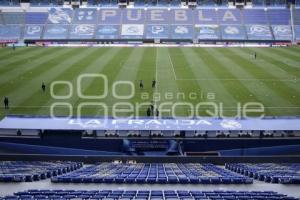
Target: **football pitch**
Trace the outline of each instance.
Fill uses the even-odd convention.
[[[57,47],[19,47],[15,51],[11,48],[0,48],[0,96],[2,102],[5,95],[9,98],[9,110],[5,110],[1,101],[0,119],[9,114],[46,115],[53,113],[57,115],[77,115],[79,111],[83,116],[100,116],[105,114],[112,115],[115,108],[121,110],[118,115],[128,116],[132,115],[145,116],[147,108],[151,102],[157,106],[164,105],[159,113],[164,116],[170,116],[173,111],[179,116],[199,115],[208,116],[208,111],[215,110],[214,104],[218,107],[218,112],[228,116],[235,116],[241,106],[252,102],[261,103],[264,107],[264,113],[269,116],[290,116],[300,115],[300,47],[248,48],[191,48],[139,47],[135,48],[123,47],[88,48],[80,47],[73,48]],[[41,86],[44,81],[46,85],[46,92],[42,93]],[[152,88],[151,84],[154,78],[157,82],[156,88]],[[139,87],[140,80],[143,80],[144,88]],[[255,51],[258,58],[253,59]],[[49,91],[52,83],[53,91]]]

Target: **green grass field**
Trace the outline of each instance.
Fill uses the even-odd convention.
[[[72,104],[73,116],[77,114],[77,108],[80,103],[102,103],[108,106],[108,112],[111,116],[113,107],[117,102],[137,103],[150,102],[154,96],[156,105],[160,105],[165,102],[188,102],[194,105],[200,102],[209,102],[222,103],[224,115],[230,116],[235,115],[238,103],[244,104],[248,102],[259,102],[264,105],[266,115],[300,115],[300,47],[278,48],[134,48],[95,48],[25,47],[18,48],[14,51],[10,48],[0,48],[0,97],[8,96],[10,101],[10,109],[5,112],[2,103],[0,117],[11,114],[50,115],[50,105],[56,102]],[[105,74],[108,79],[108,94],[106,98],[98,100],[92,99],[83,99],[78,97],[76,80],[78,76],[87,73]],[[56,81],[70,81],[74,88],[73,94],[70,98],[62,100],[53,99],[50,93],[50,84]],[[134,96],[127,100],[122,100],[112,95],[113,82],[122,81],[132,81],[136,86]],[[81,90],[84,95],[94,95],[102,93],[104,89],[103,81],[98,78],[86,78],[82,80]],[[82,113],[89,116],[104,115],[104,110],[101,106],[93,105],[83,107]],[[190,114],[190,105],[177,105],[175,114],[185,116]],[[130,94],[130,85],[119,85],[115,91],[120,95]],[[54,89],[56,95],[64,95],[68,93],[67,87],[58,84]],[[65,115],[69,113],[67,107],[57,106],[54,110],[56,115]],[[41,91],[41,84],[44,80],[47,86],[47,90],[45,94]],[[151,89],[151,82],[154,78],[158,80],[156,89]],[[135,114],[145,115],[146,104]],[[144,80],[145,89],[139,89],[139,80]],[[207,115],[204,106],[197,114]],[[121,115],[131,115],[132,111],[126,111]],[[257,53],[257,59],[253,59],[253,52]],[[169,112],[161,112],[162,115],[167,116]],[[173,106],[166,104],[166,108]],[[120,106],[125,109],[129,106]]]

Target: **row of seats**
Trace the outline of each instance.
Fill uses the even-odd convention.
[[[211,191],[203,191],[173,190],[163,190],[165,191],[157,190],[138,190],[140,191],[132,190],[104,190],[100,191],[96,190],[87,191],[83,190],[75,191],[77,190],[27,190],[29,191],[19,192],[16,193],[12,196],[7,196],[1,199],[4,200],[8,200],[31,199],[47,200],[51,199],[54,200],[58,199],[61,200],[74,199],[105,200],[103,199],[112,200],[129,200],[133,199],[138,200],[195,200],[193,199],[202,200],[238,200],[236,199],[247,200],[295,200],[298,198],[291,197],[271,191],[225,191],[221,190]]]
[[[22,182],[26,181],[27,182],[36,181],[48,178],[59,175],[79,169],[83,165],[82,163],[68,162],[58,162],[60,161],[52,162],[38,162],[18,161],[0,161],[0,182]]]
[[[1,0],[0,2],[0,6],[20,6],[20,0]]]
[[[195,9],[197,10],[189,9],[173,9],[169,10],[163,9],[156,10],[151,9],[147,10],[141,9],[103,9],[98,10],[95,8],[82,8],[74,10],[65,8],[52,8],[47,12],[4,12],[0,13],[0,18],[4,18],[1,23],[9,25],[10,24],[91,24],[120,24],[120,20],[124,24],[132,23],[136,22],[138,24],[208,24],[221,25],[251,25],[255,24],[264,25],[291,25],[291,13],[289,9],[271,9],[267,10],[261,9],[246,9],[242,10],[236,9],[221,9],[217,10],[211,9]],[[153,11],[159,12],[159,18],[164,20],[153,20],[153,15],[154,17]],[[299,9],[293,9],[293,17],[296,19],[299,15]],[[175,11],[179,12],[184,15],[186,20],[179,19]],[[108,16],[107,11],[115,13]],[[161,15],[161,11],[165,13],[165,15]],[[132,18],[132,16],[137,16],[139,17]],[[298,22],[298,19],[293,21]]]
[[[300,9],[293,9],[293,16],[294,20],[291,19],[291,13],[289,9],[246,9],[242,10],[236,9],[172,9],[168,10],[164,9],[110,9],[82,8],[73,10],[65,8],[51,8],[46,12],[0,12],[0,39],[5,40],[17,40],[21,38],[38,40],[41,39],[49,40],[58,39],[74,39],[78,40],[87,39],[180,39],[192,40],[194,39],[205,40],[272,40],[287,41],[292,40],[293,31],[298,41],[300,37],[300,26],[298,26],[300,15]],[[295,25],[292,31],[291,24],[293,21]],[[158,12],[160,17],[156,17]]]
[[[30,5],[33,6],[55,6],[62,5],[63,3],[63,1],[55,0],[30,0]]]
[[[233,171],[258,180],[268,182],[274,183],[291,184],[300,184],[300,163],[284,163],[280,164],[270,163],[255,164],[247,163],[236,163],[232,164],[226,164],[225,167],[226,168]]]
[[[161,184],[167,183],[174,184],[178,183],[181,184],[249,184],[253,183],[253,180],[247,177],[237,174],[225,169],[216,166],[212,164],[202,164],[194,163],[181,164],[169,163],[164,164],[158,163],[140,163],[136,164],[108,163],[103,163],[95,165],[87,166],[73,172],[55,177],[51,178],[52,182],[95,183],[143,183],[152,184],[156,183]]]
[[[134,2],[136,6],[137,5],[148,6],[146,5],[153,6],[175,6],[180,7],[181,5],[181,1],[177,0],[166,0],[152,1],[148,3],[146,2],[148,1],[139,0],[135,0]],[[63,4],[61,0],[31,0],[29,1],[32,7],[33,6],[56,6],[61,5]],[[118,1],[116,0],[87,0],[87,5],[90,6],[118,6]],[[217,6],[216,2],[217,1],[207,0],[196,0],[196,4],[200,6]],[[20,0],[1,0],[0,5],[5,6],[19,6],[20,4]],[[269,0],[268,2],[268,6],[285,6],[287,3],[283,0]],[[256,0],[252,1],[253,6],[265,6],[267,3],[263,0]],[[218,7],[222,5],[225,6],[229,5],[227,0],[223,0],[221,5],[219,3]]]
[[[135,0],[134,3],[135,6],[173,6],[180,7],[181,5],[181,1],[179,0],[164,0],[152,1],[148,2],[145,0]],[[263,0],[260,0],[256,1],[252,1],[253,6],[264,6],[268,4],[268,6],[275,7],[282,6],[282,7],[286,6],[286,2],[283,0],[269,0],[268,3],[267,3]],[[118,1],[116,0],[87,0],[87,5],[90,6],[118,6]],[[214,6],[221,6],[221,5],[225,6],[229,5],[227,0],[223,0],[217,4],[216,1],[208,0],[196,0],[196,5],[201,6],[209,6],[207,7]],[[57,0],[30,0],[31,5],[34,6],[41,6],[58,5],[61,3]]]

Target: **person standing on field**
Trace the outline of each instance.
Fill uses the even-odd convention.
[[[143,89],[144,87],[143,80],[140,80],[140,84],[139,85],[140,89]]]
[[[152,88],[155,88],[156,86],[156,81],[157,80],[153,79],[152,84]]]
[[[44,82],[42,82],[42,86],[40,87],[42,87],[42,91],[45,92],[46,88],[46,86]]]
[[[4,97],[4,107],[7,111],[9,108],[9,101],[8,97]]]

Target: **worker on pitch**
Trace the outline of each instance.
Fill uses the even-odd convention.
[[[43,92],[47,91],[46,90],[46,86],[44,82],[42,82],[42,86],[41,87]]]
[[[155,88],[156,86],[156,80],[154,78],[152,81],[152,88]]]
[[[4,97],[4,102],[3,100],[4,104],[4,107],[6,110],[9,109],[9,101],[8,97]]]
[[[148,107],[146,113],[148,118],[149,117],[151,116],[151,109],[152,108]]]
[[[139,86],[141,90],[142,89],[144,88],[143,80],[140,80]]]

